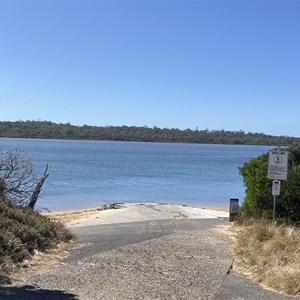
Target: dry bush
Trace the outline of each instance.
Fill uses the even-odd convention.
[[[269,287],[282,292],[295,295],[300,294],[300,229],[290,226],[278,225],[275,223],[259,223],[255,225],[241,227],[236,237],[234,248],[234,252],[236,256],[236,269],[240,272],[251,277]]]
[[[66,227],[59,223],[51,221],[50,219],[36,212],[17,205],[6,199],[2,199],[0,202],[0,284],[7,283],[9,282],[9,276],[24,260],[29,258],[33,255],[35,251],[45,251],[48,249],[55,247],[62,242],[67,242],[73,239],[73,235],[71,233]]]

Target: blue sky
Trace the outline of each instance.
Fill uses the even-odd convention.
[[[300,1],[105,1],[0,1],[0,120],[43,120],[80,125],[119,125],[154,126],[173,128],[243,130],[277,135],[300,136]]]

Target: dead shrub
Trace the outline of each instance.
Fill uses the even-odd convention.
[[[236,266],[239,271],[247,275],[273,289],[286,293],[295,295],[300,293],[300,229],[295,227],[284,225],[278,225],[275,223],[259,223],[254,225],[239,227],[239,231],[236,236],[235,243],[233,249],[236,256]]]

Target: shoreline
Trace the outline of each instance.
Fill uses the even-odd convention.
[[[228,218],[229,214],[229,210],[221,207],[210,207],[174,204],[166,203],[114,203],[109,205],[105,205],[98,207],[54,212],[44,213],[44,215],[55,221],[61,222],[68,226],[80,224],[84,225],[101,224],[143,221],[169,219],[192,219],[215,218]]]

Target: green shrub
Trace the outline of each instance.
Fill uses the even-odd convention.
[[[239,213],[238,222],[248,218],[263,219],[272,219],[273,209],[272,180],[267,179],[268,159],[268,154],[264,154],[252,159],[240,168],[240,172],[243,177],[244,183],[246,190],[246,195],[242,206]],[[300,146],[295,146],[285,149],[289,152],[288,171],[288,179],[281,182],[281,189],[280,196],[277,196],[276,203],[276,215],[279,220],[286,223],[300,223]]]

